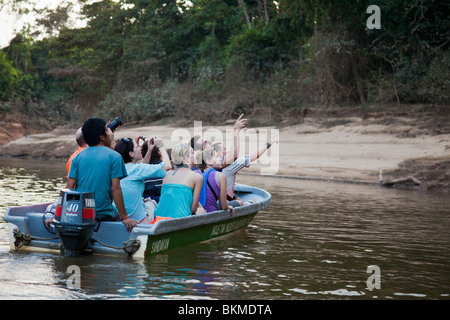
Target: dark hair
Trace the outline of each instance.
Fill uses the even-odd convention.
[[[134,150],[134,144],[132,139],[128,138],[123,138],[117,143],[115,147],[115,151],[119,153],[122,157],[125,163],[128,163],[132,161],[131,157],[129,153],[130,152]]]
[[[159,148],[155,146],[152,151],[149,162],[149,164],[157,164],[161,162],[162,162],[161,157],[159,153]],[[148,150],[148,141],[145,141],[142,146],[141,151],[142,157],[144,158]]]
[[[97,118],[93,118],[86,120],[83,125],[82,128],[83,137],[86,143],[90,146],[95,146],[99,144],[101,140],[100,137],[101,135],[106,136],[106,123],[103,119]]]
[[[213,147],[208,147],[202,151],[196,151],[196,164],[198,169],[203,172],[207,169],[207,164],[205,160],[207,160],[211,159],[212,156],[215,151]]]
[[[144,141],[144,142],[141,148],[141,154],[143,158],[144,158],[148,150],[148,141]]]
[[[198,169],[202,172],[203,172],[207,169],[207,165],[205,161],[204,160],[203,158],[201,161],[201,163],[197,163],[196,165]]]
[[[199,150],[203,150],[203,146],[202,143],[199,143],[196,141],[202,137],[199,135],[195,135],[197,136],[192,137],[190,141],[190,144],[192,148],[194,151]]]

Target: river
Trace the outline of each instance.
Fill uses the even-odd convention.
[[[448,194],[396,189],[386,189],[371,185],[347,184],[247,175],[239,175],[238,182],[253,185],[269,191],[273,195],[270,207],[259,213],[247,228],[226,237],[178,249],[140,261],[116,257],[86,256],[78,258],[63,258],[56,254],[10,251],[6,222],[0,222],[0,299],[237,299],[241,300],[360,299],[380,300],[415,299],[450,299],[450,198]],[[0,217],[11,206],[54,201],[65,182],[65,163],[59,162],[0,158]],[[71,265],[79,266],[81,283],[80,289],[71,287],[68,282]]]

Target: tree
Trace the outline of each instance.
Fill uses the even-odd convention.
[[[247,13],[246,7],[244,1],[245,0],[237,0],[241,8],[247,24],[249,30],[250,29],[251,31],[252,27],[250,21],[249,15]]]
[[[74,6],[70,3],[63,5],[58,5],[57,9],[51,10],[47,8],[41,9],[33,9],[39,16],[36,20],[38,24],[43,26],[45,30],[47,35],[53,36],[57,35],[60,30],[64,27],[66,27],[69,17],[69,10]]]
[[[5,53],[0,52],[0,100],[4,101],[8,100],[16,95],[16,88],[18,81],[19,77],[19,73],[12,65],[12,61],[8,60]]]

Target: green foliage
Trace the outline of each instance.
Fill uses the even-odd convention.
[[[185,110],[184,115],[198,115],[185,109],[194,104],[201,109],[224,117],[230,115],[228,109],[244,105],[248,110],[265,109],[278,120],[313,106],[336,106],[370,102],[447,103],[449,95],[448,14],[450,7],[449,1],[408,1],[380,0],[376,3],[381,9],[381,30],[366,29],[367,7],[374,3],[368,0],[281,0],[276,2],[267,0],[195,0],[189,1],[167,0],[104,0],[96,1],[78,0],[82,5],[82,16],[87,22],[86,27],[76,29],[66,28],[67,8],[61,7],[38,21],[46,28],[48,37],[38,41],[25,32],[16,36],[0,53],[0,100],[4,102],[21,101],[30,110],[30,103],[46,106],[51,113],[70,119],[97,112],[109,118],[119,114],[128,121],[148,120],[178,114],[176,110]]]
[[[229,62],[232,63],[235,61],[243,62],[246,68],[256,76],[260,77],[261,79],[266,75],[276,70],[276,63],[281,61],[281,54],[280,50],[273,41],[272,30],[264,25],[259,24],[253,26],[251,30],[245,27],[244,26],[241,32],[230,38],[229,44],[226,49],[226,54]]]
[[[16,95],[16,89],[19,77],[19,73],[12,65],[12,61],[8,60],[3,52],[0,52],[0,99],[4,101],[8,100]]]
[[[173,88],[171,83],[166,83],[164,86],[158,87],[148,90],[144,90],[137,92],[132,92],[132,91],[125,93],[113,91],[107,96],[105,100],[100,103],[100,115],[106,119],[112,119],[118,115],[126,122],[132,122],[146,120],[150,121],[173,115],[174,107],[171,97],[171,93]]]

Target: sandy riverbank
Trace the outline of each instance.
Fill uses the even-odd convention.
[[[383,172],[383,181],[412,176],[422,182],[420,189],[429,189],[448,190],[450,185],[450,134],[429,135],[406,120],[390,125],[370,123],[359,118],[348,118],[344,124],[327,128],[314,121],[305,120],[303,124],[276,129],[271,127],[245,129],[242,133],[241,151],[253,152],[256,145],[263,145],[269,135],[279,133],[279,146],[272,147],[268,153],[244,172],[311,178],[364,181],[376,183],[379,181],[380,168]],[[77,147],[74,138],[75,128],[61,127],[47,133],[28,135],[0,146],[0,155],[7,156],[66,160]],[[115,138],[159,135],[169,148],[175,144],[179,136],[183,136],[185,141],[200,130],[207,136],[214,136],[220,139],[231,126],[194,128],[193,125],[182,129],[164,125],[147,126],[141,125],[124,125],[117,130]]]

